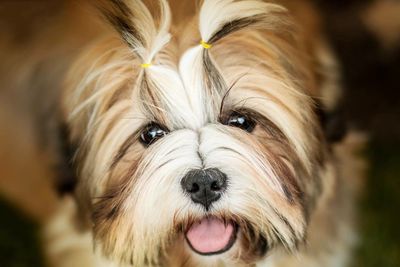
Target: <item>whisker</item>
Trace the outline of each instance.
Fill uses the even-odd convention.
[[[248,72],[244,73],[240,76],[233,82],[225,93],[221,101],[219,114],[220,118],[220,120],[223,112],[223,110],[225,101],[232,89],[234,89],[235,85],[244,77],[249,73],[246,73]]]

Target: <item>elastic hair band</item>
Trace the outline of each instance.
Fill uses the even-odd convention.
[[[202,39],[200,43],[203,48],[208,49],[212,47],[212,45],[207,43],[203,40]]]
[[[142,62],[141,67],[145,69],[146,68],[150,67],[152,64],[150,63],[143,63]]]

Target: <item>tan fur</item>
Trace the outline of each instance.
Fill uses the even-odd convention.
[[[91,8],[71,6],[72,17],[87,21],[86,28],[79,31],[75,23],[65,25],[72,37],[76,31],[91,34],[71,45],[78,47],[89,44],[67,74],[60,99],[63,121],[69,126],[71,143],[79,145],[75,160],[79,178],[76,202],[69,197],[57,201],[49,188],[49,182],[39,179],[37,184],[44,193],[31,212],[36,212],[43,202],[55,202],[37,216],[47,218],[54,210],[58,210],[46,224],[43,235],[50,266],[121,267],[146,264],[157,266],[256,266],[267,267],[316,266],[332,267],[346,266],[357,238],[354,230],[355,200],[362,183],[363,164],[355,155],[364,138],[352,133],[341,143],[330,148],[324,139],[315,115],[313,98],[319,100],[327,110],[334,109],[341,94],[339,68],[321,31],[317,10],[307,1],[274,1],[287,7],[293,19],[281,8],[269,6],[271,20],[262,25],[267,29],[252,28],[233,33],[216,42],[208,52],[227,85],[234,85],[231,93],[216,91],[208,76],[197,76],[198,81],[204,81],[205,93],[187,90],[188,84],[180,85],[156,66],[167,66],[173,70],[178,68],[179,61],[190,48],[198,46],[200,35],[197,23],[200,3],[178,1],[170,1],[172,12],[171,41],[152,56],[145,51],[133,52],[129,45],[141,47],[140,40],[128,45],[109,27],[99,26],[98,19]],[[190,202],[171,185],[189,168],[198,168],[200,163],[194,160],[186,165],[179,163],[191,157],[208,157],[211,165],[218,161],[218,144],[212,144],[214,137],[248,156],[231,164],[241,166],[252,178],[248,181],[231,171],[236,180],[231,186],[238,191],[239,185],[246,185],[250,194],[229,195],[233,200],[223,199],[217,203],[212,215],[236,220],[243,231],[232,249],[220,258],[215,256],[207,258],[196,255],[187,248],[181,230],[205,215],[200,209],[191,209]],[[248,110],[254,109],[260,114],[248,114],[259,119],[258,125],[251,136],[247,133],[219,125],[231,108]],[[166,141],[161,140],[148,148],[139,143],[140,129],[153,119],[173,130]],[[278,244],[262,259],[255,249],[251,235],[245,232],[248,220],[259,235],[263,234],[272,244]],[[139,12],[143,6],[132,2],[144,26],[145,43],[158,38],[150,24],[150,16],[158,13],[153,1],[145,1],[151,9],[149,14]],[[48,170],[50,151],[43,155],[32,148],[29,158],[42,157],[40,166],[31,166],[37,176],[53,176]],[[173,158],[158,166],[167,156],[178,153],[174,177],[162,170]],[[225,209],[236,198],[248,208],[244,211],[237,208],[237,214]],[[148,57],[156,68],[143,71],[140,66]],[[200,105],[196,111],[196,100],[207,98],[206,107]],[[161,202],[154,198],[153,188],[164,197]],[[252,194],[257,201],[250,203],[246,195]],[[190,104],[176,98],[185,94]],[[154,82],[159,77],[164,77],[163,83]],[[155,214],[154,205],[159,205],[160,209]],[[221,100],[227,100],[219,111]],[[229,164],[223,166],[229,172]],[[157,17],[155,26],[161,22]],[[300,200],[305,194],[305,203]],[[100,1],[107,7],[107,1]]]
[[[144,215],[136,212],[136,207],[129,203],[146,202],[152,199],[140,200],[135,196],[150,186],[143,184],[146,169],[140,169],[141,159],[135,159],[141,154],[148,155],[138,142],[132,144],[119,161],[131,163],[123,169],[120,164],[115,165],[119,172],[109,174],[107,168],[110,163],[110,155],[117,155],[117,149],[138,128],[144,117],[149,116],[171,129],[183,127],[190,121],[183,117],[176,121],[180,107],[178,102],[171,104],[159,90],[172,90],[175,86],[162,89],[164,85],[151,82],[151,73],[139,68],[140,63],[146,62],[145,44],[151,42],[151,38],[159,38],[153,33],[143,35],[143,45],[140,39],[126,42],[138,47],[137,58],[122,44],[115,44],[107,39],[101,44],[96,44],[92,54],[95,58],[85,56],[72,70],[69,80],[78,84],[67,84],[64,105],[64,114],[72,130],[71,141],[81,143],[77,161],[80,166],[80,175],[87,178],[79,182],[78,193],[85,196],[80,198],[87,211],[94,213],[95,237],[102,251],[113,259],[128,262],[130,258],[137,264],[146,259],[159,265],[157,251],[143,251],[134,244],[140,243],[145,247],[159,246],[163,249],[171,243],[156,243],[160,240],[175,239],[174,232],[170,233],[159,227],[156,239],[147,244],[144,236],[150,234],[144,225],[142,230],[137,231],[142,222],[131,225],[129,216],[139,217]],[[212,54],[228,84],[233,84],[242,89],[231,93],[227,105],[233,107],[245,99],[245,107],[263,105],[262,99],[272,99],[271,106],[261,113],[272,120],[289,140],[278,139],[274,134],[266,147],[254,142],[254,150],[264,154],[262,160],[275,161],[271,167],[282,183],[286,179],[286,189],[294,198],[294,203],[298,202],[296,195],[300,189],[309,198],[305,207],[286,205],[274,191],[265,191],[275,206],[279,203],[282,213],[290,222],[295,235],[300,239],[304,234],[305,219],[301,214],[301,209],[318,209],[329,195],[329,190],[337,186],[337,171],[331,157],[327,155],[322,143],[316,145],[320,136],[319,129],[309,121],[313,121],[309,96],[320,98],[323,104],[326,93],[318,76],[327,73],[319,73],[318,64],[332,64],[327,60],[323,61],[323,53],[329,53],[326,47],[317,48],[323,44],[318,27],[318,19],[313,19],[316,12],[301,5],[292,5],[292,12],[300,11],[306,19],[303,28],[276,11],[272,11],[270,17],[279,16],[265,31],[247,30],[232,34],[213,47]],[[184,52],[195,44],[195,40],[201,39],[194,27],[196,15],[187,27],[176,24],[185,34],[183,38],[175,31],[174,41],[151,60],[169,66],[177,64],[176,59],[185,56]],[[212,89],[206,93],[212,104],[204,111],[210,114],[209,120],[214,121],[213,114],[222,98]],[[297,180],[294,176],[294,165],[297,173],[325,177],[319,189],[315,188],[318,182]],[[232,74],[242,75],[235,62],[239,62],[250,69],[244,78]],[[284,231],[285,225],[279,225],[282,238],[291,240],[289,233]],[[252,261],[253,255],[245,260],[243,250],[238,256],[242,262]],[[328,161],[322,169],[314,168],[319,161]],[[204,119],[189,127],[199,130]],[[264,211],[275,224],[279,223],[269,211]],[[150,26],[150,19],[144,12],[142,20]],[[283,108],[286,112],[274,114],[268,111]],[[270,81],[265,80],[257,73],[268,73]],[[247,138],[232,132],[231,135],[239,139]],[[182,106],[183,116],[191,110]],[[140,108],[142,104],[149,114],[144,114]],[[241,52],[250,47],[252,54]],[[263,187],[261,177],[256,186]],[[273,240],[273,233],[268,233],[268,239]],[[258,140],[269,140],[262,136],[262,131]],[[295,241],[286,241],[289,247]],[[81,80],[75,78],[80,76],[87,77]],[[316,222],[311,218],[310,227]],[[337,86],[326,90],[338,90]],[[308,135],[303,135],[307,126]],[[114,124],[110,126],[110,121],[118,121]],[[235,61],[229,61],[231,54]],[[288,147],[281,147],[287,141]],[[125,178],[121,181],[120,172]],[[142,30],[139,23],[138,32]],[[335,197],[339,192],[333,191]],[[172,208],[163,207],[166,211]],[[287,60],[284,65],[281,60]],[[194,114],[200,114],[194,109]],[[126,125],[126,120],[132,121]],[[102,200],[96,201],[97,196]],[[169,219],[165,217],[167,225]],[[293,42],[297,44],[294,49]]]

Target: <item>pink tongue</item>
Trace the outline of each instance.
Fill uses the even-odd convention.
[[[225,225],[223,221],[215,218],[203,218],[200,222],[193,225],[189,230],[186,235],[189,242],[193,249],[200,253],[204,253],[205,254],[218,252],[222,250],[228,246],[234,230],[231,223]]]

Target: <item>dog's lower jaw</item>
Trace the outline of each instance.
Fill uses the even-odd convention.
[[[282,248],[275,248],[268,252],[264,258],[253,265],[259,267],[297,267],[301,266],[314,267],[327,267],[346,266],[357,238],[354,228],[354,200],[351,196],[355,196],[361,178],[365,168],[363,160],[357,159],[355,153],[364,143],[363,137],[351,132],[343,143],[333,148],[342,157],[338,160],[342,170],[338,176],[333,164],[327,167],[324,179],[327,189],[310,220],[306,242],[298,247],[298,251],[289,252]],[[45,226],[44,239],[51,266],[63,267],[74,266],[97,267],[131,267],[131,265],[125,266],[110,262],[103,257],[93,253],[92,235],[90,231],[82,232],[75,227],[77,213],[76,204],[71,198],[67,197],[61,203],[59,211],[49,223]],[[180,236],[168,250],[168,255],[159,266],[186,266],[190,267],[205,266],[229,266],[236,267],[249,266],[249,263],[234,261],[234,257],[230,258],[238,249],[238,240],[228,252],[214,256],[202,256],[192,252],[185,242],[184,235]],[[347,194],[350,189],[355,194]]]

